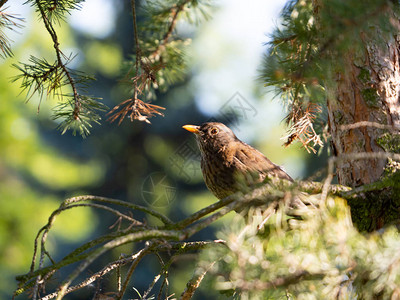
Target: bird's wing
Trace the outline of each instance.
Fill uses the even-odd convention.
[[[271,175],[280,178],[292,181],[294,180],[277,165],[273,163],[266,157],[260,152],[249,145],[243,143],[242,147],[238,147],[234,157],[235,162],[234,162],[239,169],[246,172],[252,172],[260,174],[262,178],[260,179],[263,180],[267,175]]]

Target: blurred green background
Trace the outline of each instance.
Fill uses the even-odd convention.
[[[214,11],[212,19],[196,27],[179,24],[178,32],[193,39],[187,50],[190,66],[188,77],[165,93],[157,95],[156,104],[166,107],[165,117],[152,118],[152,125],[125,120],[120,126],[106,122],[104,113],[101,126],[95,126],[87,139],[67,133],[62,136],[56,129],[57,123],[51,120],[52,107],[56,106],[57,100],[32,98],[27,104],[17,82],[12,84],[10,80],[18,71],[10,66],[19,61],[26,62],[31,54],[53,60],[54,50],[47,32],[35,13],[23,0],[10,1],[7,11],[25,18],[24,28],[8,33],[13,40],[14,57],[0,60],[0,216],[0,299],[8,299],[16,286],[15,275],[26,273],[29,269],[36,234],[63,199],[74,195],[93,194],[150,206],[166,214],[173,220],[178,220],[217,200],[206,189],[202,179],[194,137],[180,127],[185,124],[199,124],[208,120],[228,121],[239,138],[257,147],[273,161],[283,166],[293,178],[304,178],[322,165],[324,158],[311,155],[296,146],[283,149],[281,137],[285,136],[284,109],[277,99],[271,101],[275,94],[263,90],[263,84],[257,81],[257,73],[268,36],[285,1],[220,1]],[[120,84],[124,61],[132,54],[133,44],[132,22],[128,0],[92,0],[84,2],[82,11],[72,13],[67,23],[57,27],[63,52],[77,54],[73,67],[94,75],[98,79],[89,87],[89,93],[102,98],[107,106],[112,107],[129,96],[127,87]],[[113,217],[85,207],[61,214],[50,237],[50,251],[55,259],[59,259],[83,242],[106,232],[117,221]],[[195,260],[189,257],[187,261],[177,261],[170,276],[172,290],[180,294],[190,277]],[[141,264],[132,283],[140,292],[146,289],[158,268],[156,260],[147,259]],[[82,293],[71,294],[66,299],[89,299],[97,287],[93,286]],[[226,221],[222,220],[199,234],[202,238],[213,239],[215,230]],[[109,255],[132,252],[133,246],[124,246]],[[111,276],[109,282],[98,282],[105,291],[114,284]],[[87,275],[98,270],[95,266],[87,270]],[[108,260],[104,257],[99,266]],[[201,292],[195,296],[203,299]],[[130,297],[136,297],[132,290]]]

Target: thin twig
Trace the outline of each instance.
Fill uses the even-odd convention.
[[[162,271],[155,276],[152,282],[149,286],[147,290],[143,293],[143,299],[147,299],[147,298],[151,291],[154,287],[155,285],[164,273],[163,269]],[[155,253],[156,255],[158,254],[156,253]]]
[[[168,288],[169,284],[168,279],[168,273],[166,273],[165,277],[160,287],[158,295],[157,300],[161,300],[163,289],[164,291],[164,287],[166,287],[165,291],[165,295],[167,298],[168,292]]]
[[[381,124],[376,122],[364,121],[354,123],[345,125],[340,125],[338,126],[339,130],[344,130],[342,131],[354,129],[362,127],[372,127],[380,129],[388,130],[396,132],[399,132],[400,128],[400,126],[396,125],[389,125]]]
[[[125,206],[133,209],[137,209],[142,210],[154,216],[158,216],[161,220],[168,221],[168,223],[172,223],[162,215],[150,209],[132,204],[128,203],[118,200],[108,198],[92,196],[80,196],[67,199],[61,204],[59,209],[55,210],[51,215],[48,222],[45,226],[40,229],[35,239],[34,246],[34,251],[31,265],[30,270],[31,274],[34,271],[35,265],[38,246],[38,242],[40,235],[42,235],[41,242],[41,252],[39,264],[39,269],[43,268],[44,261],[44,257],[46,253],[45,244],[47,237],[48,232],[52,226],[55,220],[56,216],[65,210],[74,208],[81,205],[71,205],[72,203],[76,203],[82,201],[89,201],[87,200],[97,201]],[[35,287],[35,289],[38,289],[38,283]],[[108,210],[113,211],[110,207]],[[134,219],[130,218],[130,219],[135,221]],[[130,217],[124,216],[128,218]]]
[[[40,237],[40,233],[42,233],[41,244],[41,250],[38,269],[42,268],[44,264],[44,260],[47,252],[45,246],[45,241],[46,243],[48,233],[52,225],[55,220],[55,218],[61,211],[56,210],[56,211],[52,213],[49,219],[48,224],[40,229],[38,234],[35,240],[35,248],[37,251],[37,244],[38,240],[36,240]],[[36,298],[38,294],[39,288],[42,282],[42,277],[43,276],[39,275],[36,280],[33,291],[34,291],[33,300],[36,300]],[[32,260],[31,269],[34,268],[35,261],[36,257],[36,253],[34,253],[34,256]]]
[[[157,58],[163,49],[164,49],[168,42],[176,26],[177,20],[179,15],[183,10],[185,6],[190,0],[187,0],[178,5],[175,5],[175,6],[171,8],[171,22],[167,31],[164,36],[162,40],[157,46],[157,48],[148,56],[152,58],[159,59]]]
[[[59,288],[59,292],[56,300],[60,300],[65,294],[72,281],[84,270],[96,259],[104,253],[121,245],[131,242],[143,240],[149,240],[155,238],[166,238],[179,240],[179,236],[176,232],[170,231],[151,229],[153,230],[149,230],[131,233],[128,234],[115,239],[109,242],[97,249],[92,251],[86,258],[68,277]],[[124,290],[124,286],[123,284],[121,292],[125,291]]]
[[[238,207],[242,205],[242,204],[235,201],[224,207],[217,212],[206,218],[202,220],[196,224],[186,229],[182,230],[182,234],[181,239],[185,239],[191,236],[209,225],[233,210]]]
[[[388,152],[362,152],[360,153],[342,153],[337,156],[330,157],[328,160],[328,174],[326,179],[325,179],[323,188],[321,196],[321,200],[326,200],[329,188],[333,179],[334,173],[334,167],[335,163],[342,161],[351,160],[385,159],[391,159],[395,160],[400,161],[400,154]],[[348,195],[355,194],[349,191],[345,191],[343,195]]]
[[[85,195],[83,196],[79,196],[70,198],[65,200],[62,205],[70,205],[68,204],[84,201],[97,201],[99,202],[113,204],[126,207],[134,210],[138,210],[151,215],[157,218],[165,224],[172,224],[172,221],[170,220],[165,216],[158,212],[147,207],[142,206],[138,205],[128,202],[110,198],[92,195]]]
[[[142,297],[143,299],[147,299],[148,296],[154,287],[155,285],[161,277],[161,276],[165,276],[165,279],[167,278],[169,263],[168,266],[166,266],[158,251],[155,251],[154,253],[158,259],[161,265],[161,270],[154,278],[152,282],[149,286],[147,290],[144,292]],[[161,293],[165,282],[165,280],[163,282],[159,293]],[[171,257],[170,262],[172,259]]]
[[[122,259],[120,259],[109,264],[99,271],[84,280],[78,284],[73,286],[69,287],[65,293],[66,294],[70,293],[77,290],[89,285],[113,270],[122,266],[138,258],[145,249],[146,248],[144,248],[134,254],[129,256]],[[39,299],[42,300],[47,300],[55,298],[58,294],[58,292],[54,292],[43,297]]]
[[[135,120],[144,121],[150,124],[149,118],[159,115],[164,116],[164,114],[159,110],[164,110],[165,108],[160,106],[144,102],[137,97],[142,93],[146,86],[150,87],[151,83],[156,83],[156,78],[154,74],[164,66],[163,64],[151,65],[143,61],[141,55],[141,51],[138,34],[136,15],[136,7],[135,0],[131,0],[132,15],[133,21],[133,28],[135,40],[135,67],[133,81],[134,86],[132,97],[115,106],[112,110],[107,113],[108,117],[108,121],[113,122],[119,118],[118,125],[120,125],[127,115],[131,121]]]
[[[44,24],[52,39],[53,43],[56,53],[58,65],[63,71],[66,76],[71,87],[73,92],[74,98],[74,118],[77,119],[79,118],[80,108],[81,104],[80,103],[80,99],[75,82],[63,61],[61,56],[64,56],[59,48],[59,44],[58,37],[55,30],[50,21],[47,17],[39,0],[36,0],[36,4],[41,14]]]
[[[107,206],[93,203],[80,203],[82,204],[78,204],[70,205],[64,209],[68,209],[76,207],[90,207],[99,208],[103,210],[108,211],[123,219],[125,219],[135,225],[140,226],[145,224],[133,218],[122,213],[115,209],[108,207]]]
[[[188,282],[186,287],[180,298],[180,300],[188,300],[192,299],[193,295],[200,285],[200,284],[208,271],[214,266],[215,262],[215,261],[211,263],[204,269],[198,274],[195,273],[189,282]]]
[[[226,198],[199,211],[179,222],[173,223],[161,214],[150,209],[119,200],[89,195],[70,198],[64,201],[57,210],[52,213],[47,224],[39,230],[35,240],[34,254],[30,272],[18,278],[24,284],[20,284],[20,288],[23,292],[36,278],[33,291],[35,300],[39,294],[39,290],[57,270],[71,263],[80,261],[80,264],[60,286],[57,295],[53,297],[54,293],[47,295],[45,299],[50,299],[56,297],[60,300],[65,294],[88,285],[103,276],[107,273],[129,262],[134,262],[131,267],[124,282],[119,290],[121,297],[125,292],[131,276],[138,263],[137,257],[120,260],[108,265],[76,286],[70,286],[71,282],[96,259],[105,252],[127,243],[139,241],[150,241],[150,245],[154,245],[147,253],[162,251],[178,250],[177,252],[198,249],[209,243],[216,243],[216,241],[210,242],[170,242],[174,240],[183,241],[231,211],[243,205],[247,206],[259,199],[264,204],[273,204],[285,194],[281,190],[286,190],[286,185],[276,185],[272,183],[253,190],[246,194],[239,193]],[[49,255],[45,248],[48,234],[57,215],[66,210],[81,206],[89,206],[105,209],[105,205],[89,203],[81,203],[87,201],[96,201],[139,210],[159,218],[166,225],[158,228],[147,226],[136,227],[128,230],[118,231],[90,242],[78,248],[59,262],[47,267],[43,267],[45,257]],[[345,187],[338,186],[335,190],[330,184],[334,173],[334,164],[338,161],[352,159],[382,159],[391,158],[400,161],[400,154],[380,152],[381,153],[358,153],[342,154],[329,160],[328,178],[323,185],[319,184],[315,189],[322,191],[321,198],[326,199],[329,192],[345,193],[355,191]],[[37,254],[39,239],[41,243],[40,262],[35,272],[35,262]],[[111,212],[130,221],[134,219],[113,209],[106,209]],[[301,184],[292,183],[288,186],[296,193],[303,188]],[[167,263],[159,275],[167,274]],[[155,283],[161,277],[156,277],[148,292],[153,288]],[[286,193],[292,195],[293,191]]]
[[[76,203],[80,201],[95,200],[113,204],[123,205],[129,207],[137,208],[137,206],[132,204],[117,200],[108,198],[94,196],[88,195],[90,196],[80,196],[67,199],[63,203],[58,210],[54,211],[50,217],[47,225],[40,230],[35,240],[34,254],[32,260],[31,269],[28,274],[16,277],[20,281],[25,281],[32,277],[47,273],[53,268],[60,268],[76,261],[77,258],[82,259],[86,258],[90,253],[77,257],[77,255],[91,247],[93,247],[104,241],[118,237],[118,233],[117,233],[102,237],[78,248],[58,263],[50,267],[42,268],[40,266],[38,271],[34,271],[34,269],[37,251],[37,246],[38,240],[42,232],[46,232],[46,237],[48,232],[55,220],[55,217],[63,211],[75,207],[70,204],[72,203]],[[222,201],[218,202],[203,209],[198,213],[193,214],[194,217],[184,220],[183,224],[189,225],[200,219],[201,217],[210,213],[216,210],[227,203],[233,202],[232,197]],[[194,232],[203,228],[200,223],[197,227],[193,228],[188,232],[185,231],[183,235],[187,236]],[[181,222],[177,222],[173,227],[179,229],[184,227]],[[213,215],[211,220],[207,220],[207,223],[218,218],[224,214],[220,214],[218,215]],[[147,228],[143,228],[141,231],[155,229],[154,228]],[[173,228],[170,222],[167,226]],[[230,212],[229,208],[225,213]],[[42,239],[43,243],[47,239]],[[150,214],[154,213],[152,210]],[[181,233],[177,232],[175,233],[179,234]],[[73,257],[76,258],[74,261]],[[124,234],[130,233],[128,232]]]
[[[202,218],[202,217],[211,213],[222,207],[227,205],[236,200],[240,199],[241,193],[239,193],[227,197],[206,207],[191,215],[185,219],[175,224],[176,228],[184,228],[189,225]]]
[[[26,281],[33,277],[37,277],[36,289],[36,293],[39,289],[39,285],[43,283],[41,280],[42,274],[49,274],[55,270],[73,262],[82,260],[84,259],[83,263],[76,269],[62,285],[57,295],[58,299],[61,299],[69,290],[69,286],[73,279],[80,273],[95,259],[105,252],[120,245],[137,240],[148,240],[152,238],[182,239],[188,237],[198,231],[225,214],[235,207],[233,204],[232,207],[227,208],[221,213],[217,213],[206,219],[201,221],[188,231],[169,231],[153,229],[148,229],[134,232],[115,238],[99,248],[77,256],[77,254],[88,247],[84,246],[79,252],[74,251],[75,253],[74,257],[68,256],[58,264],[44,268],[42,268],[40,263],[39,270],[35,271],[23,276],[19,276],[18,280]],[[70,204],[80,201],[91,199],[100,200],[94,196],[90,196],[88,197],[76,197],[67,199],[61,206],[61,208],[53,212],[49,219],[49,223],[39,231],[38,238],[42,232],[43,233],[41,241],[43,247],[47,236],[47,234],[57,215],[63,211],[75,207]],[[184,244],[184,249],[191,249],[191,247],[201,247],[201,245],[206,245],[206,243],[190,243],[188,244]],[[122,204],[112,199],[101,199],[106,202]],[[172,246],[173,248],[177,246],[180,247],[183,245]],[[42,255],[41,263],[43,260],[43,251],[41,257]],[[47,279],[48,275],[45,276]]]
[[[122,280],[121,271],[121,267],[122,266],[118,265],[116,274],[117,276],[117,289],[118,293],[121,292],[122,286]]]
[[[137,32],[136,13],[136,9],[135,0],[131,0],[132,13],[133,23],[133,27],[135,39],[135,47],[136,51],[135,64],[135,77],[136,79],[139,73],[139,62],[141,59],[141,52],[139,44],[138,34]],[[137,80],[134,80],[134,89],[133,100],[135,104],[133,105],[135,105],[138,98],[138,84]]]
[[[152,243],[148,245],[143,249],[143,250],[135,259],[132,263],[127,273],[125,280],[121,286],[121,289],[118,294],[116,298],[118,300],[118,299],[122,299],[125,293],[132,275],[137,266],[143,257],[148,254],[155,245],[156,244]]]

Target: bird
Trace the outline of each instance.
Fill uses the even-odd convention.
[[[238,139],[231,129],[222,123],[216,122],[206,122],[199,126],[195,125],[185,125],[181,127],[195,135],[201,155],[201,167],[204,180],[206,185],[211,192],[220,200],[233,194],[239,191],[244,192],[246,188],[250,187],[262,182],[267,179],[272,179],[276,178],[293,182],[293,179],[279,166],[270,161],[266,156],[256,149]]]

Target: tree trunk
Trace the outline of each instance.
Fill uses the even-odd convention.
[[[327,97],[328,119],[334,153],[338,158],[336,168],[337,177],[340,184],[355,187],[380,181],[384,178],[388,178],[389,170],[391,170],[390,185],[368,193],[360,193],[356,199],[349,201],[353,222],[360,230],[372,231],[389,224],[400,224],[400,216],[398,212],[400,205],[400,172],[395,174],[393,170],[398,170],[399,166],[385,158],[369,158],[357,159],[351,158],[352,154],[359,155],[363,153],[370,154],[388,152],[395,152],[400,153],[400,137],[398,129],[400,124],[400,38],[389,34],[383,35],[377,27],[371,27],[374,32],[360,33],[360,39],[364,48],[361,52],[350,48],[343,58],[344,67],[332,77],[332,81],[326,83]],[[392,21],[400,33],[399,19]],[[342,153],[350,158],[343,160],[339,158]]]
[[[356,153],[373,153],[387,151],[387,140],[392,138],[393,131],[379,128],[368,122],[374,122],[380,124],[400,126],[400,104],[399,100],[400,94],[400,44],[398,39],[392,37],[384,41],[384,45],[377,45],[370,42],[364,42],[365,48],[365,53],[350,53],[345,57],[346,65],[346,71],[336,75],[335,84],[327,86],[328,97],[327,101],[330,131],[332,138],[332,145],[336,155]],[[339,183],[344,185],[357,186],[371,183],[380,179],[384,171],[387,159],[351,159],[349,160],[339,160],[337,166],[337,174]],[[359,122],[365,122],[361,126],[351,129],[345,129],[346,125],[355,124]]]

